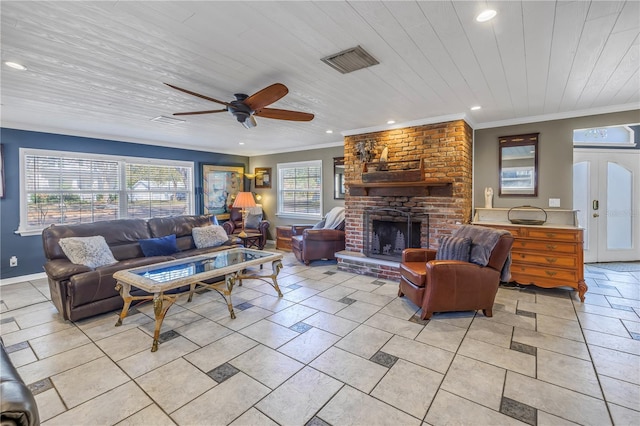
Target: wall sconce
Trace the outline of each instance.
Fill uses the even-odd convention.
[[[258,200],[258,202],[262,200],[262,196],[260,194],[256,193],[254,193],[254,197],[257,202]]]

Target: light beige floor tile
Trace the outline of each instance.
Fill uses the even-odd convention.
[[[112,314],[102,318],[98,321],[89,323],[86,324],[86,327],[80,327],[86,335],[94,341],[96,341],[136,328],[141,325],[149,323],[154,320],[141,312],[125,318],[121,326],[115,326],[118,319],[118,315]]]
[[[499,411],[506,372],[506,370],[492,365],[463,356],[457,354],[442,384],[441,388],[451,393],[479,404],[494,410]]]
[[[522,422],[493,410],[460,397],[443,390],[439,390],[424,420],[433,425],[525,425]]]
[[[231,423],[230,422],[229,426],[247,426],[251,425],[270,426],[280,426],[272,420],[261,412],[254,408],[251,408],[243,414]]]
[[[93,344],[85,345],[24,366],[16,369],[26,384],[30,384],[54,375],[68,370],[103,356],[105,354]]]
[[[557,416],[582,424],[605,425],[610,424],[609,414],[603,400],[595,398],[529,377],[514,372],[508,371],[504,391],[504,396]]]
[[[123,359],[140,352],[145,351],[149,351],[153,342],[153,338],[138,328],[133,328],[120,333],[119,333],[95,342],[109,357],[116,361]]]
[[[394,281],[386,284],[380,285],[378,289],[372,291],[371,293],[375,295],[380,295],[389,297],[393,299],[398,298],[399,283],[396,281]]]
[[[25,306],[47,301],[47,298],[34,287],[30,284],[26,283],[26,284],[19,283],[15,284],[2,286],[2,300],[9,310],[13,310],[21,308]]]
[[[283,298],[272,295],[267,294],[252,300],[251,304],[273,312],[278,312],[286,308],[294,305],[294,302],[289,301]]]
[[[481,341],[505,348],[510,348],[514,327],[510,325],[504,324],[494,321],[490,318],[482,317],[476,317],[469,328],[466,337]]]
[[[156,404],[152,404],[119,422],[117,426],[175,426],[175,424],[168,415],[163,412]]]
[[[4,335],[10,333],[20,330],[20,329],[15,321],[12,321],[0,324],[0,335]]]
[[[421,308],[417,306],[406,297],[401,297],[393,300],[383,307],[379,312],[379,313],[383,314],[404,320],[408,320],[416,314]]]
[[[249,338],[238,333],[234,333],[216,341],[183,357],[205,373],[206,373],[245,352],[259,343]]]
[[[525,329],[514,328],[513,342],[522,343],[542,349],[546,349],[555,352],[576,357],[585,360],[590,361],[590,356],[585,343],[559,337]]]
[[[398,336],[394,336],[381,350],[381,351],[397,357],[433,370],[443,374],[447,371],[454,357],[454,353],[426,344],[408,339]]]
[[[640,356],[640,341],[629,338],[608,335],[608,334],[588,330],[584,330],[584,335],[587,342],[590,346],[598,346],[635,355]]]
[[[578,317],[582,329],[595,331],[623,337],[630,337],[629,333],[620,319],[604,317],[600,315],[588,314],[589,313],[578,312]]]
[[[216,322],[215,322],[205,318],[202,319],[175,329],[176,332],[202,347],[207,345],[221,338],[233,333],[233,331],[216,323]]]
[[[222,319],[218,319],[217,322],[221,325],[236,331],[240,330],[273,314],[273,312],[256,306],[254,306],[242,311],[236,311],[236,319],[231,319],[228,315]]]
[[[634,321],[638,321],[638,316],[636,313],[619,309],[608,308],[580,303],[581,302],[575,302],[574,306],[577,312],[583,312],[591,314],[604,316],[607,317],[624,319]]]
[[[20,350],[12,352],[8,354],[12,364],[16,368],[18,368],[31,363],[37,361],[38,359],[31,348],[32,347],[27,347],[27,348]]]
[[[430,322],[440,322],[455,326],[461,328],[468,329],[470,325],[476,316],[476,311],[464,311],[462,312],[451,312],[435,313],[431,318]]]
[[[130,381],[119,387],[111,390],[55,417],[43,424],[43,426],[48,426],[59,425],[63,426],[76,425],[104,425],[115,424],[124,419],[139,411],[152,403],[151,399],[133,382]]]
[[[328,299],[315,295],[304,300],[299,303],[303,305],[307,306],[313,309],[331,314],[334,314],[348,306],[348,304]]]
[[[630,354],[596,346],[589,346],[594,365],[598,374],[607,376],[639,385],[640,385],[640,356]]]
[[[151,352],[150,349],[143,351],[124,359],[118,361],[118,365],[131,377],[135,378],[166,364],[178,358],[198,349],[199,347],[185,338],[181,336],[160,344],[157,352]]]
[[[342,318],[322,312],[319,312],[304,320],[305,323],[329,332],[341,336],[345,336],[359,325],[357,322]]]
[[[54,333],[31,340],[30,345],[36,354],[40,359],[47,357],[90,343],[90,340],[80,329],[73,327]]]
[[[21,329],[29,328],[38,325],[51,322],[64,322],[57,310],[53,305],[49,304],[48,308],[30,312],[20,315],[15,315],[14,319]]]
[[[613,424],[618,425],[625,425],[634,426],[640,424],[640,411],[633,410],[614,404],[610,403],[609,406],[612,418],[613,418]]]
[[[386,315],[379,313],[377,313],[364,322],[363,324],[376,328],[410,339],[416,338],[424,328],[424,326],[419,324]]]
[[[13,317],[17,316],[24,315],[41,310],[48,310],[54,306],[51,302],[47,301],[46,302],[42,302],[31,304],[10,310],[11,311],[3,311],[0,315],[1,318]],[[0,286],[0,293],[4,296],[4,288],[7,286]],[[23,285],[22,283],[18,285]]]
[[[624,297],[607,296],[607,299],[611,305],[612,304],[631,307],[634,308],[640,308],[640,301],[638,297],[635,293],[638,290],[633,290],[633,295],[636,299],[626,298],[625,289],[618,287],[619,290]]]
[[[378,364],[337,348],[332,347],[310,363],[310,366],[328,375],[344,382],[349,385],[366,393],[370,392],[383,376],[387,373],[388,369]]]
[[[393,334],[364,325],[360,325],[346,336],[336,343],[334,346],[360,356],[366,359],[370,358],[393,337]]]
[[[537,323],[537,331],[546,334],[554,335],[560,337],[577,341],[583,342],[584,340],[580,326],[578,321],[567,320],[540,314],[538,314],[536,319]]]
[[[102,357],[51,377],[51,380],[67,407],[71,408],[83,403],[99,395],[117,387],[129,381],[129,377],[123,373],[113,361],[106,357]]]
[[[370,396],[348,386],[344,386],[322,409],[318,414],[318,417],[332,425],[342,425],[346,426],[353,425],[401,425],[405,426],[420,425],[420,420],[413,417]]]
[[[370,394],[394,407],[406,412],[417,418],[422,419],[425,415],[442,381],[444,375],[401,359],[393,365],[389,371],[376,386]]]
[[[370,291],[360,291],[362,290],[352,293],[349,298],[357,300],[374,305],[381,307],[385,307],[387,305],[397,297],[393,297],[377,294]],[[377,288],[373,288],[370,290],[374,290]]]
[[[518,310],[537,313],[569,320],[575,320],[576,316],[573,306],[571,303],[570,299],[566,299],[566,303],[564,303],[560,306],[553,303],[533,303],[521,301],[518,304]]]
[[[230,315],[226,302],[222,303],[219,301],[213,301],[196,306],[189,307],[190,310],[197,313],[202,316],[206,318],[215,321],[228,319]],[[223,299],[219,296],[217,297],[221,300]],[[235,299],[231,301],[235,303]]]
[[[562,426],[571,426],[578,425],[578,423],[572,422],[563,418],[547,413],[541,410],[537,410],[537,425]]]
[[[43,422],[62,413],[67,410],[54,387],[34,396],[37,405],[40,421]]]
[[[639,385],[601,375],[599,378],[603,390],[604,396],[607,402],[619,405],[640,412],[640,387]]]
[[[281,346],[294,338],[299,336],[299,333],[275,323],[267,320],[261,320],[241,330],[240,333],[254,340],[274,349]]]
[[[73,324],[69,322],[49,322],[25,329],[19,329],[21,330],[1,335],[5,346],[11,346],[15,344],[51,334],[52,333],[73,327]]]
[[[356,301],[343,309],[336,313],[336,317],[337,316],[361,323],[365,321],[381,309],[379,306],[374,305],[364,302]]]
[[[310,297],[311,297],[320,292],[320,290],[317,290],[306,287],[301,287],[294,290],[284,294],[284,298],[287,300],[298,303]]]
[[[344,384],[310,367],[305,367],[258,403],[256,407],[280,424],[287,425],[303,425],[311,419],[319,409],[323,407],[327,401],[333,397]]]
[[[536,357],[531,355],[479,341],[471,339],[465,339],[461,345],[458,354],[494,365],[501,368],[518,372],[529,376],[534,377],[536,373]]]
[[[214,380],[183,359],[179,358],[163,366],[135,379],[138,384],[165,412],[170,413],[217,385]]]
[[[338,285],[335,286],[320,293],[318,293],[318,296],[337,301],[343,298],[347,297],[351,294],[357,291],[355,289]]]
[[[290,341],[284,345],[278,348],[278,351],[305,364],[307,364],[329,348],[341,338],[337,335],[324,331],[314,327]]]
[[[269,388],[242,373],[238,373],[175,412],[171,414],[172,420],[181,425],[224,425],[228,424],[241,415],[270,392]]]
[[[238,356],[230,361],[229,363],[249,376],[272,389],[277,387],[302,368],[305,365],[263,345],[259,345]]]
[[[327,276],[323,273],[320,273],[302,281],[298,282],[299,285],[316,290],[321,292],[329,289],[335,286],[336,284],[323,279]]]
[[[628,331],[633,333],[640,334],[640,322],[636,321],[622,320],[622,322],[627,330]]]
[[[182,311],[165,317],[161,326],[161,333],[169,331],[197,321],[203,318],[203,316],[189,310],[184,310]],[[155,321],[153,321],[140,326],[139,328],[151,336],[153,335],[155,328]]]
[[[540,348],[537,352],[537,379],[595,397],[602,399],[603,397],[592,363],[587,361],[570,356],[548,351]]]
[[[520,288],[512,288],[499,286],[496,298],[509,300],[520,301],[524,301],[528,302],[535,303],[536,299],[536,295],[535,294]]]
[[[318,312],[317,310],[304,306],[296,304],[266,318],[268,320],[287,327],[290,327],[299,322],[303,321],[307,318]]]
[[[441,348],[451,352],[456,352],[464,337],[467,332],[468,331],[464,328],[457,327],[442,321],[429,321],[429,322],[415,339],[417,341],[429,344],[429,345]]]
[[[519,328],[534,330],[536,329],[536,319],[504,311],[498,311],[494,310],[493,315],[489,320]]]

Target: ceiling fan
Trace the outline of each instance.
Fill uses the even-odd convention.
[[[314,118],[313,114],[303,112],[271,108],[264,108],[284,97],[288,92],[288,88],[284,85],[280,83],[273,84],[249,96],[245,94],[233,94],[237,99],[230,102],[221,101],[186,89],[178,87],[168,83],[163,83],[172,88],[197,97],[224,105],[223,109],[188,112],[174,113],[175,116],[205,114],[216,113],[228,111],[246,128],[251,128],[257,125],[254,116],[283,120],[296,121],[310,121]]]

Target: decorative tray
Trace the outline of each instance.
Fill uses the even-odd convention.
[[[531,225],[542,225],[546,222],[547,218],[547,214],[545,210],[535,206],[525,205],[511,208],[508,212],[508,219],[512,224]],[[532,208],[534,210],[535,216],[541,216],[540,212],[544,215],[544,219],[532,218],[512,218],[512,212],[517,214],[518,212],[522,213],[526,212],[531,213]],[[531,216],[530,213],[525,216]]]

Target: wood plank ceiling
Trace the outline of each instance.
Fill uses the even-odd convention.
[[[341,144],[340,132],[383,125],[390,119],[405,122],[462,114],[477,127],[560,116],[585,115],[596,112],[637,109],[640,101],[640,3],[636,1],[501,1],[275,2],[271,1],[187,2],[106,1],[46,2],[1,1],[1,61],[16,61],[28,67],[24,72],[1,66],[2,126],[231,153],[253,155]],[[257,118],[258,127],[246,130],[228,114],[188,116],[180,125],[161,124],[150,119],[182,111],[217,109],[219,105],[172,90],[161,83],[167,82],[219,99],[232,100],[234,92],[251,94],[277,81],[288,86],[290,93],[271,107],[315,113],[313,122],[299,123]],[[360,44],[381,64],[343,75],[319,61],[323,57]],[[485,7],[494,8],[499,14],[489,23],[477,23],[474,18]],[[481,111],[469,111],[472,105],[482,105]]]

